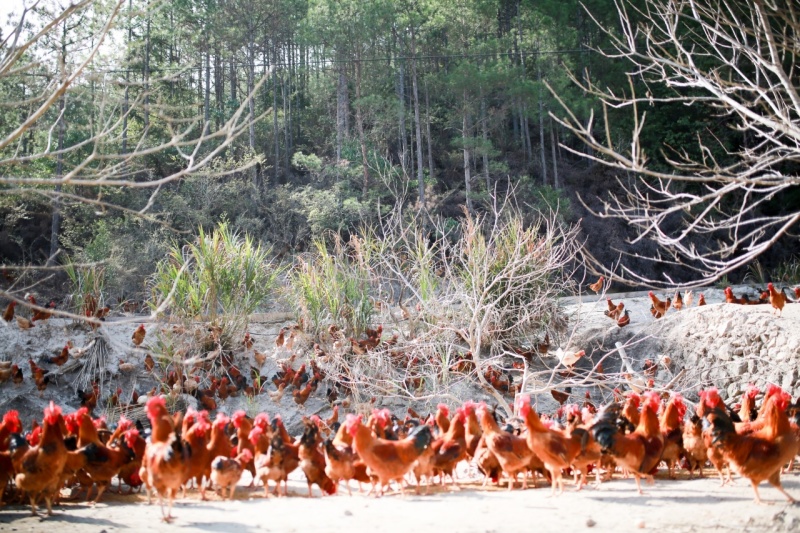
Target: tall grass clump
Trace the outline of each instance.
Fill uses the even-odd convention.
[[[223,335],[238,333],[246,328],[249,316],[264,302],[274,289],[282,269],[270,259],[270,248],[265,248],[258,244],[246,233],[242,234],[231,229],[227,222],[221,222],[208,234],[201,227],[195,241],[183,245],[173,244],[166,258],[158,264],[151,284],[152,308],[165,310],[171,316],[181,319],[206,321],[223,328]]]
[[[69,297],[73,310],[79,314],[85,314],[87,309],[95,310],[102,305],[106,279],[104,265],[94,264],[76,264],[71,258],[67,257],[64,261],[64,270],[68,277],[70,285],[69,292]]]
[[[336,236],[330,250],[322,239],[314,240],[314,252],[299,258],[290,275],[290,288],[298,301],[300,317],[310,332],[318,333],[330,324],[335,324],[353,336],[359,336],[369,324],[374,313],[374,305],[370,296],[371,258],[374,252],[373,241],[354,237],[346,245]]]

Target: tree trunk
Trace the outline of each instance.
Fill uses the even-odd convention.
[[[131,22],[132,10],[132,0],[129,0],[128,17],[128,32],[126,50],[127,62],[125,76],[125,86],[123,106],[122,111],[123,115],[122,136],[122,141],[121,152],[123,155],[127,153],[128,129],[129,97],[130,73],[130,44],[132,40],[132,26]]]
[[[429,179],[433,180],[435,179],[434,168],[434,164],[432,152],[431,122],[430,117],[429,96],[428,92],[427,79],[425,81],[425,94],[426,116],[427,141],[428,147],[428,157],[429,175]]]
[[[66,94],[62,94],[59,100],[59,116],[58,125],[56,179],[59,183],[54,186],[55,194],[52,201],[51,232],[49,256],[46,265],[54,265],[56,257],[59,247],[59,240],[61,219],[60,210],[60,199],[59,194],[62,189],[60,182],[63,176],[63,159],[64,137],[66,125],[64,117],[66,104]],[[67,30],[65,21],[62,35],[60,64],[62,83],[66,80],[66,50],[67,52],[66,36]]]
[[[363,123],[361,96],[362,96],[361,89],[362,76],[361,69],[361,52],[359,48],[356,57],[355,65],[356,71],[356,98],[357,102],[356,109],[356,119],[362,158],[363,181],[362,188],[362,197],[366,196],[368,190],[370,174],[369,173],[367,152],[366,141]]]
[[[489,149],[487,116],[486,105],[486,101],[481,88],[481,126],[483,146],[482,147],[482,159],[484,179],[487,193],[492,191],[489,170],[489,160],[488,155]]]
[[[143,122],[145,131],[149,128],[149,105],[150,101],[149,96],[150,59],[151,49],[150,31],[151,21],[149,14],[149,0],[148,2],[148,15],[146,21],[145,57],[144,60],[144,99]]]
[[[539,85],[539,100],[538,104],[539,110],[539,122],[540,144],[540,151],[542,171],[542,183],[547,185],[547,169],[545,151],[544,122],[544,112],[541,79],[541,68],[537,66]]]
[[[273,127],[274,149],[274,177],[275,183],[278,183],[280,167],[279,159],[280,157],[280,141],[278,131],[277,85],[277,47],[273,42],[272,58],[273,70],[272,74],[273,88],[273,101],[272,105],[273,111]]]
[[[284,163],[284,169],[288,174],[289,166],[289,153],[291,141],[290,140],[290,127],[289,120],[291,104],[289,101],[288,89],[287,91],[288,76],[286,76],[282,78],[282,85],[281,83],[283,106],[283,115],[284,149],[283,153]]]
[[[208,131],[210,116],[210,99],[211,81],[210,58],[210,47],[206,44],[205,63],[205,76],[204,99],[204,131]]]
[[[398,121],[400,146],[401,154],[400,152],[401,166],[407,172],[408,162],[408,148],[406,127],[405,104],[405,90],[404,67],[402,59],[398,71],[397,91],[399,104]]]
[[[49,256],[46,265],[54,265],[59,246],[59,239],[61,219],[60,210],[60,199],[59,194],[62,190],[62,186],[59,182],[54,188],[55,192],[52,203],[51,231]],[[59,101],[59,115],[57,149],[58,151],[56,165],[56,180],[60,181],[63,176],[63,156],[65,125],[64,117],[66,102],[66,95],[62,95]],[[66,44],[62,49],[62,53],[66,54]]]
[[[230,91],[232,103],[232,106],[236,107],[237,93],[237,88],[236,67],[235,65],[236,61],[232,50],[232,55],[229,66],[230,70]]]
[[[526,152],[528,156],[528,167],[532,166],[532,161],[533,155],[529,120],[527,114],[527,105],[523,104],[522,109],[522,126],[524,141],[526,144]]]
[[[418,80],[416,58],[416,41],[414,28],[411,32],[412,75],[412,81],[413,99],[415,120],[416,142],[416,152],[418,191],[418,208],[421,212],[426,210],[425,185],[423,171],[423,156],[419,99],[418,94]]]
[[[466,205],[468,212],[473,212],[471,194],[471,174],[470,155],[468,135],[469,131],[469,127],[467,97],[467,91],[464,89],[463,96],[463,103],[462,132],[464,165],[465,183]]]
[[[559,189],[560,187],[560,183],[558,171],[557,154],[557,144],[555,136],[555,130],[554,125],[552,119],[550,122],[551,152],[552,152],[552,158],[554,177],[554,188]]]
[[[251,25],[248,25],[248,44],[247,48],[248,58],[247,81],[248,91],[248,115],[249,137],[249,147],[251,155],[255,154],[255,127],[254,122],[255,116],[254,87],[255,66],[254,31]],[[261,188],[261,173],[258,165],[255,170],[254,180],[257,186]]]
[[[336,151],[337,163],[342,157],[342,146],[349,132],[349,109],[347,79],[345,62],[341,60],[337,62],[338,71],[337,84],[337,126]],[[345,56],[340,51],[337,55],[340,59]]]

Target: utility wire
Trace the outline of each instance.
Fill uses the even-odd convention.
[[[563,55],[588,52],[588,49],[558,49],[560,50],[534,51],[510,53],[503,52],[476,54],[455,54],[412,56],[395,56],[363,59],[359,60],[351,59],[323,59],[316,61],[303,59],[303,68],[309,68],[313,70],[327,71],[332,69],[326,65],[366,63],[373,62],[392,62],[413,60],[422,61],[454,59],[503,58],[535,57],[542,55]],[[277,69],[289,67],[300,68],[301,61],[297,60],[292,63],[283,61],[276,63],[261,63],[253,65],[253,68],[264,69],[271,67]],[[197,66],[192,65],[183,67],[159,67],[154,72],[179,72],[205,68],[201,65]],[[94,75],[99,74],[124,73],[134,71],[134,69],[120,69],[91,70],[86,72]],[[21,73],[16,76],[26,77],[47,77],[51,75],[38,73]],[[248,67],[248,63],[241,61],[233,61],[237,66]],[[223,70],[230,65],[230,60],[223,65]]]

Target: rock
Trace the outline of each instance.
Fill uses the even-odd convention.
[[[586,527],[590,527],[589,528],[596,526],[596,522],[590,518],[586,520]]]
[[[796,379],[796,374],[795,369],[783,375],[781,382],[781,387],[785,390],[791,390],[794,386]]]
[[[724,361],[728,361],[732,359],[732,352],[731,345],[726,343],[722,345],[719,349],[717,353],[717,358]]]
[[[726,336],[730,332],[733,327],[732,321],[726,320],[719,325],[717,329],[717,335],[721,337]]]
[[[727,388],[727,393],[728,397],[735,397],[740,390],[740,386],[739,384],[734,382],[734,383],[729,384]]]

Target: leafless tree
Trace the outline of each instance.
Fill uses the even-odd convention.
[[[127,17],[144,16],[140,11],[124,10],[127,0],[85,0],[61,4],[44,0],[35,0],[24,5],[15,25],[0,43],[0,87],[23,87],[21,95],[5,91],[0,100],[1,108],[18,110],[18,121],[0,129],[0,194],[37,194],[52,199],[54,214],[54,240],[57,244],[57,213],[61,201],[91,203],[100,210],[116,209],[157,222],[149,213],[160,190],[168,183],[199,173],[219,176],[239,172],[258,163],[261,157],[253,155],[236,164],[213,165],[240,136],[246,134],[252,122],[263,118],[249,112],[246,99],[219,128],[205,118],[197,106],[172,104],[159,89],[189,72],[172,70],[159,79],[152,76],[139,82],[129,80],[124,57],[117,57],[114,48],[121,40],[117,34],[129,24]],[[65,119],[69,106],[81,101],[90,103],[91,116],[86,118],[87,131],[74,142],[64,141]],[[125,208],[103,199],[103,191],[110,187],[148,189],[152,191],[145,205],[137,209]],[[144,164],[145,158],[170,150],[180,159],[179,169],[154,178]],[[48,159],[58,161],[56,174],[48,175],[36,171],[36,163]],[[140,129],[130,127],[131,118],[144,112],[149,116]],[[269,71],[249,88],[256,93],[268,76]],[[19,293],[18,286],[1,293],[24,304],[10,293]],[[65,38],[67,31],[81,26],[81,32]],[[5,269],[34,268],[18,265],[3,265]],[[151,2],[149,9],[158,9],[160,2]]]
[[[566,116],[552,117],[592,148],[589,154],[564,146],[567,150],[639,177],[631,183],[618,178],[623,194],[611,195],[599,216],[623,219],[639,231],[631,245],[648,238],[658,242],[660,252],[650,259],[672,263],[694,271],[697,285],[708,283],[755,259],[782,238],[790,235],[800,220],[799,206],[785,206],[778,214],[761,208],[800,183],[796,165],[800,160],[800,99],[797,57],[800,52],[800,9],[794,2],[777,0],[646,0],[642,2],[614,0],[619,16],[619,27],[603,29],[613,49],[597,51],[607,57],[629,62],[630,93],[618,93],[576,76],[573,81],[602,102],[602,123],[581,121],[561,99]],[[667,172],[652,167],[639,139],[646,126],[647,108],[665,103],[706,106],[745,138],[741,146],[727,151],[712,131],[697,132],[697,150],[691,151],[681,147],[665,147],[664,156],[672,168]],[[634,119],[628,147],[613,139],[609,125],[611,109],[629,109]],[[650,279],[645,274],[623,268],[625,277],[653,286],[670,285],[670,279]],[[649,90],[657,84],[668,89],[665,97],[655,97]],[[643,94],[637,94],[633,87],[646,87]],[[675,230],[676,217],[683,223]],[[724,153],[724,162],[714,155]]]
[[[569,284],[569,266],[577,250],[576,228],[561,225],[554,216],[527,221],[509,204],[496,206],[483,215],[473,215],[465,211],[465,218],[457,228],[447,228],[432,221],[423,228],[398,209],[384,219],[379,230],[367,230],[343,256],[365,264],[372,276],[372,292],[380,310],[372,320],[385,324],[387,332],[396,332],[394,340],[365,351],[352,350],[349,341],[329,344],[327,365],[330,371],[352,387],[360,397],[396,397],[421,401],[447,397],[462,398],[476,381],[509,415],[512,411],[507,398],[487,377],[496,371],[498,379],[511,394],[525,382],[518,379],[525,372],[511,368],[509,346],[530,346],[541,341],[548,330],[554,338],[567,327],[557,306],[557,297]]]

